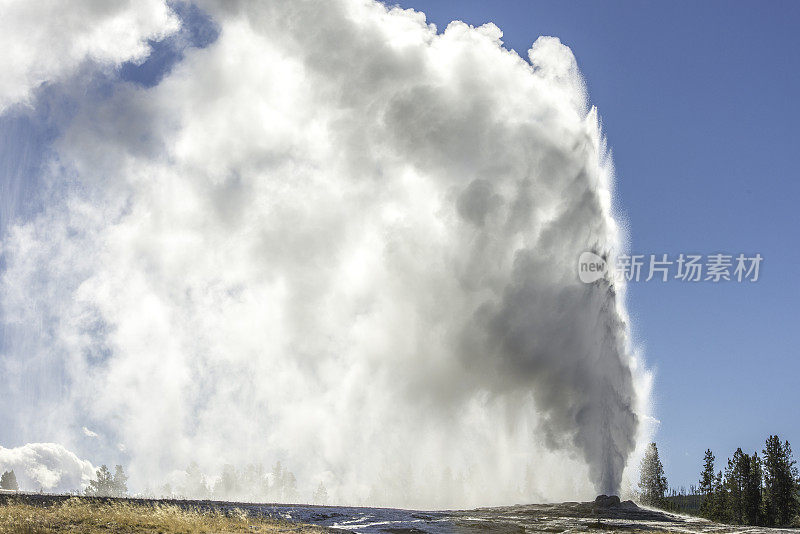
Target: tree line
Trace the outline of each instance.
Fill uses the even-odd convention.
[[[692,513],[715,521],[732,524],[760,526],[786,526],[800,522],[800,478],[789,442],[780,440],[777,435],[768,436],[760,457],[758,451],[748,454],[738,447],[732,457],[727,459],[724,469],[717,469],[715,465],[716,458],[710,449],[706,451],[698,486],[693,486],[688,494],[684,490],[668,495],[667,482],[655,442],[650,444],[642,461],[639,488],[640,501],[644,504],[668,510]]]
[[[112,474],[106,465],[102,465],[96,472],[96,478],[90,481],[84,493],[88,496],[107,497],[126,497],[128,492],[127,485],[127,477],[122,466],[117,464],[115,467],[115,472]]]
[[[19,488],[14,470],[13,469],[9,471],[4,471],[0,477],[0,489],[6,490],[17,491],[19,490]]]
[[[213,482],[202,473],[198,464],[192,461],[186,469],[181,480],[174,485],[166,483],[155,492],[147,488],[142,496],[147,497],[207,499],[226,500],[260,500],[276,502],[296,502],[299,498],[296,476],[278,461],[269,472],[260,464],[251,464],[240,470],[229,464],[225,465],[220,476]],[[128,495],[127,476],[122,465],[116,465],[113,475],[106,465],[102,465],[96,472],[95,478],[91,480],[83,493],[88,496],[109,497],[123,497]],[[321,481],[312,495],[314,504],[327,504],[329,494]]]
[[[250,464],[240,469],[230,464],[224,465],[220,475],[214,482],[202,473],[197,463],[193,462],[186,468],[183,480],[173,484],[166,484],[160,488],[160,496],[167,496],[200,499],[233,500],[262,500],[276,502],[296,502],[299,498],[297,480],[293,472],[286,468],[278,460],[269,471],[261,464]],[[327,492],[320,491],[318,497],[327,500]]]

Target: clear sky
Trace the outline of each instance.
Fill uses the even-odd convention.
[[[800,184],[797,159],[800,148],[800,56],[800,3],[792,2],[588,2],[406,0],[398,4],[426,12],[441,32],[453,18],[476,26],[491,21],[503,29],[505,45],[526,57],[526,51],[539,35],[557,36],[573,50],[587,83],[591,103],[598,107],[614,157],[617,174],[617,204],[629,223],[633,253],[761,254],[764,259],[757,283],[632,283],[628,294],[635,336],[655,373],[654,412],[660,423],[656,437],[670,483],[677,487],[697,483],[704,450],[711,447],[719,459],[730,456],[738,445],[750,452],[762,449],[767,434],[778,433],[800,451],[799,384],[800,250],[798,239]]]

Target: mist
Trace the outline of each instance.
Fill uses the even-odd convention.
[[[184,20],[158,1],[139,8],[120,2],[114,20],[128,22],[130,42],[110,38],[119,26],[96,24],[95,40],[117,46],[87,46],[58,61],[50,43],[32,43],[28,63],[17,67],[17,84],[0,92],[4,120],[43,120],[51,132],[46,148],[6,165],[6,196],[2,204],[2,383],[0,443],[53,442],[97,463],[125,463],[132,488],[143,491],[175,478],[193,461],[211,478],[231,465],[281,462],[295,473],[305,496],[323,481],[334,503],[422,507],[454,507],[577,499],[624,490],[626,471],[648,433],[649,376],[632,343],[622,282],[603,279],[585,285],[577,278],[577,258],[587,249],[611,257],[627,247],[613,204],[613,163],[572,51],[553,36],[536,39],[525,59],[503,47],[501,30],[491,23],[475,28],[458,21],[437,30],[421,13],[367,1],[197,2],[218,32],[212,43],[181,48],[181,58],[152,86],[119,78],[123,63],[145,61],[149,42],[179,33]],[[6,135],[3,144],[24,142]]]

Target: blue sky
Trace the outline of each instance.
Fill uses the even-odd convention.
[[[800,422],[796,410],[800,401],[798,347],[800,343],[798,212],[800,197],[797,154],[800,144],[800,63],[797,52],[800,3],[773,2],[767,7],[756,2],[587,2],[407,0],[398,4],[424,11],[441,32],[453,18],[477,25],[492,21],[503,30],[505,44],[523,55],[538,35],[556,35],[573,50],[587,83],[590,101],[598,107],[614,156],[617,178],[617,203],[628,222],[635,253],[760,253],[764,258],[760,280],[755,283],[633,283],[628,296],[635,335],[655,373],[655,415],[661,422],[656,436],[670,483],[675,486],[696,484],[705,448],[714,450],[720,468],[736,447],[760,451],[768,434],[778,433],[800,451]]]

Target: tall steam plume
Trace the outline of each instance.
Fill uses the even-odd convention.
[[[0,374],[10,393],[0,399],[8,441],[56,441],[74,450],[130,465],[131,487],[153,486],[194,460],[210,475],[224,465],[283,461],[309,489],[323,481],[335,501],[414,506],[462,506],[539,499],[570,499],[617,492],[644,425],[647,378],[631,349],[622,287],[603,281],[584,285],[577,279],[576,260],[586,249],[612,254],[624,245],[612,214],[612,166],[572,52],[555,37],[539,37],[524,60],[502,46],[500,30],[492,23],[476,28],[454,21],[440,34],[420,13],[357,0],[284,2],[199,2],[219,33],[207,47],[186,47],[179,62],[152,88],[117,79],[115,65],[143,58],[142,45],[178,31],[170,8],[153,1],[162,16],[123,12],[114,20],[147,20],[130,49],[104,55],[82,51],[67,65],[56,65],[44,90],[22,66],[19,85],[0,93],[6,116],[50,113],[57,132],[36,176],[42,210],[7,223],[3,236],[2,306],[5,336]],[[89,71],[112,80],[100,91]],[[59,102],[68,102],[69,112],[55,113]]]

